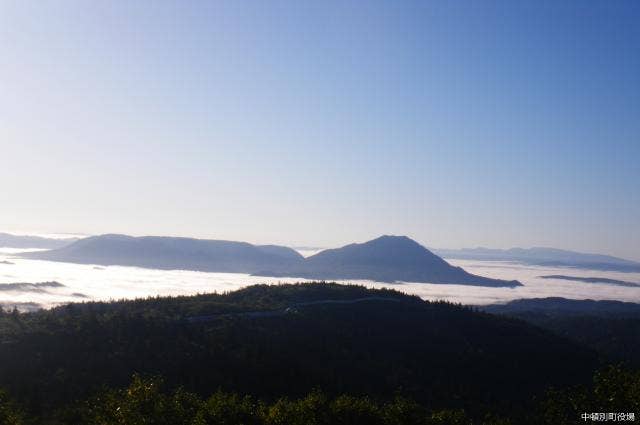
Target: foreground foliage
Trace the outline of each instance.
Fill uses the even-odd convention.
[[[483,418],[471,418],[463,409],[430,410],[412,400],[398,396],[384,402],[364,396],[343,395],[333,398],[318,390],[298,399],[282,398],[269,402],[222,391],[218,391],[204,399],[181,388],[171,392],[164,389],[163,379],[157,377],[147,378],[136,375],[128,387],[123,389],[106,389],[86,400],[56,411],[40,418],[28,417],[4,393],[0,393],[0,423],[8,425],[51,425],[74,424],[101,425],[129,425],[134,424],[157,425],[352,425],[360,424],[377,425],[491,425],[536,424],[558,425],[579,423],[582,412],[640,412],[640,373],[627,371],[617,367],[609,367],[596,373],[592,384],[561,391],[550,391],[532,410],[516,412],[509,418],[485,414]]]
[[[560,390],[550,390],[540,407],[541,417],[545,424],[575,424],[583,413],[629,413],[640,414],[640,371],[626,370],[618,366],[609,366],[597,372],[594,376],[592,385]]]

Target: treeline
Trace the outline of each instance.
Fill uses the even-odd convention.
[[[166,391],[161,378],[147,378],[135,376],[128,387],[123,389],[105,389],[86,400],[50,412],[40,417],[34,416],[9,399],[6,392],[0,392],[0,422],[4,425],[59,425],[76,424],[99,425],[354,425],[373,425],[561,425],[585,422],[585,415],[605,413],[624,416],[628,422],[631,414],[640,413],[640,373],[624,370],[618,367],[609,367],[596,373],[592,384],[564,390],[551,390],[529,409],[513,413],[508,417],[486,413],[482,418],[472,418],[462,409],[431,410],[413,400],[399,396],[383,401],[364,396],[345,395],[330,397],[318,389],[298,399],[280,398],[270,402],[229,392],[218,391],[206,398],[180,388],[173,391]]]
[[[181,389],[171,392],[163,391],[162,379],[135,376],[128,388],[117,390],[106,390],[87,400],[52,412],[45,416],[35,417],[7,398],[6,393],[0,393],[0,422],[4,425],[62,425],[75,424],[98,425],[132,425],[136,424],[155,425],[362,425],[465,425],[474,423],[463,410],[447,410],[431,411],[412,400],[398,396],[387,402],[377,401],[369,397],[344,395],[333,398],[318,390],[298,399],[281,398],[269,403],[252,397],[219,391],[204,399],[194,393]],[[475,423],[486,425],[507,425],[512,423],[509,419],[488,417],[484,420]]]

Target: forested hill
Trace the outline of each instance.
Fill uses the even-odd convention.
[[[616,362],[622,362],[635,367],[640,367],[640,304],[610,300],[573,300],[561,298],[543,298],[514,300],[506,304],[499,304],[480,307],[483,311],[521,319],[588,346],[603,354],[610,360]]]
[[[0,365],[0,385],[34,412],[44,414],[51,408],[84,398],[105,385],[118,388],[127,385],[134,373],[162,375],[171,389],[180,386],[205,396],[219,389],[272,400],[282,396],[300,397],[317,388],[330,395],[357,394],[386,399],[401,393],[430,407],[463,407],[473,413],[492,408],[508,410],[524,404],[550,386],[574,385],[590,378],[598,363],[594,352],[521,321],[491,315],[448,303],[431,303],[393,291],[324,283],[273,286],[259,285],[226,294],[100,303],[73,304],[47,311],[31,313],[4,313],[0,320]]]

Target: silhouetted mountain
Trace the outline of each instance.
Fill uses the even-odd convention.
[[[337,249],[326,250],[305,259],[293,249],[274,245],[257,246],[242,242],[164,237],[135,237],[120,235],[104,235],[83,239],[63,248],[44,252],[25,253],[25,257],[56,261],[106,265],[122,265],[166,269],[181,269],[202,271],[247,273],[263,276],[300,277],[325,280],[346,279],[365,279],[388,282],[404,281],[489,286],[520,286],[519,282],[485,278],[471,274],[458,267],[454,267],[414,241],[406,237],[386,236],[361,244],[353,244]]]
[[[303,257],[297,251],[291,248],[282,246],[274,245],[260,245],[256,247],[261,251],[270,254],[278,256],[278,257],[287,258],[292,261],[298,261]]]
[[[496,261],[509,261],[533,265],[569,267],[600,270],[606,270],[628,272],[640,272],[640,263],[607,255],[581,253],[551,248],[513,248],[505,250],[484,248],[447,249],[434,249],[433,251],[444,258],[453,259]]]
[[[640,317],[640,304],[634,303],[611,300],[602,300],[598,301],[589,299],[581,300],[568,299],[559,297],[549,297],[545,298],[519,299],[511,301],[505,304],[496,304],[478,307],[484,311],[495,314],[505,314],[512,315],[524,313],[531,314],[541,314],[558,316],[573,315],[603,315],[620,317],[624,315],[631,315]]]
[[[39,237],[40,236],[16,235],[4,233],[0,233],[0,247],[28,249],[28,248],[49,249],[54,249],[66,246],[78,240],[77,238],[68,238],[62,239]]]
[[[287,276],[326,280],[347,279],[363,279],[387,282],[394,282],[398,281],[487,286],[520,286],[519,282],[486,278],[471,274],[458,267],[454,267],[416,242],[405,236],[383,236],[361,244],[352,244],[336,249],[328,249],[307,258],[295,268],[285,271]]]
[[[88,264],[133,266],[163,269],[179,269],[216,272],[251,273],[262,270],[281,269],[301,260],[302,256],[292,249],[284,247],[268,245],[258,246],[242,242],[171,237],[134,237],[122,235],[103,235],[83,239],[63,248],[49,251],[28,253],[24,257],[48,260]]]

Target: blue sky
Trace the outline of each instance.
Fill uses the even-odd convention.
[[[548,246],[614,254],[640,260],[640,5],[636,1],[528,2],[445,2],[153,1],[143,2],[7,1],[0,3],[0,163],[2,187],[1,231],[157,234],[194,236],[278,243],[329,246],[365,240],[384,233],[405,234],[432,247],[491,246]]]

